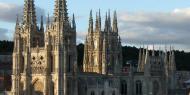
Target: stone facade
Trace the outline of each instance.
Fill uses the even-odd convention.
[[[34,0],[25,0],[23,19],[21,23],[17,20],[15,29],[14,40],[13,64],[12,85],[11,95],[169,95],[170,91],[175,90],[175,59],[173,51],[167,52],[160,52],[159,55],[154,55],[154,50],[151,56],[148,50],[142,49],[139,54],[139,63],[138,70],[131,66],[128,74],[122,72],[122,55],[121,40],[118,33],[117,18],[116,12],[114,12],[113,21],[112,23],[110,13],[106,14],[105,26],[102,32],[101,17],[100,12],[96,14],[96,18],[95,29],[93,23],[92,10],[90,14],[88,34],[86,38],[85,45],[84,56],[83,71],[79,71],[77,65],[76,38],[76,27],[74,15],[72,21],[69,20],[67,9],[66,0],[55,0],[55,6],[53,19],[51,22],[48,16],[45,30],[43,26],[43,16],[39,27],[36,23],[36,15],[34,3]]]
[[[111,22],[110,12],[109,11],[109,15],[106,14],[105,27],[104,31],[102,31],[101,26],[101,18],[100,11],[98,15],[97,13],[96,19],[95,30],[93,28],[93,23],[92,10],[90,13],[89,25],[88,34],[86,38],[84,53],[84,57],[83,70],[85,72],[95,72],[101,74],[109,74],[120,73],[122,58],[122,52],[121,41],[118,33],[117,20],[117,16],[116,11],[114,14],[113,27],[112,29]]]
[[[47,21],[46,32],[44,32],[43,22],[43,18],[42,16],[40,28],[36,23],[36,16],[35,11],[34,0],[25,0],[24,11],[23,19],[21,24],[17,19],[16,30],[14,36],[14,42],[13,63],[12,86],[12,95],[70,95],[74,94],[75,81],[73,77],[74,68],[74,64],[77,64],[76,59],[77,61],[76,55],[77,57],[76,48],[76,31],[74,15],[72,21],[69,20],[66,5],[66,0],[55,0],[56,5],[55,5],[53,21],[50,21],[48,17]]]

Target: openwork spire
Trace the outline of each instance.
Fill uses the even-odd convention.
[[[32,25],[37,26],[36,21],[36,14],[35,9],[34,0],[25,0],[24,9],[23,22],[23,24],[28,24]]]
[[[67,9],[66,0],[55,0],[55,4],[54,15],[54,20],[55,22],[60,21],[68,21],[68,14]]]
[[[63,19],[66,21],[68,21],[68,15],[67,2],[66,0],[63,0]]]

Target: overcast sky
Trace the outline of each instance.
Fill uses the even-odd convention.
[[[119,27],[119,31],[122,38],[123,44],[139,46],[143,44],[147,45],[151,45],[155,44],[155,48],[159,48],[159,46],[165,47],[162,45],[174,45],[175,48],[181,50],[190,51],[190,0],[68,0],[68,7],[70,17],[74,13],[76,16],[78,37],[77,41],[78,43],[83,42],[87,32],[88,24],[89,12],[92,8],[94,15],[100,8],[101,10],[102,17],[104,21],[106,11],[110,9],[112,11],[117,10],[118,15]],[[21,19],[23,8],[24,0],[0,0],[0,40],[13,40],[13,35],[15,24],[16,15],[19,14]],[[54,7],[54,0],[35,0],[36,7],[38,19],[38,22],[41,15],[46,17],[48,13],[52,16]]]

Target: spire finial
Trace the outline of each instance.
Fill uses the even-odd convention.
[[[73,12],[73,18],[72,22],[73,26],[72,24],[73,28],[73,29],[77,29],[76,28],[75,16]]]

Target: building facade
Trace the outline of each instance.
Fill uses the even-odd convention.
[[[56,0],[55,5],[53,21],[50,22],[49,17],[47,20],[46,32],[44,32],[43,21],[43,17],[42,17],[40,26],[37,25],[35,7],[34,0],[25,0],[24,11],[23,18],[21,23],[17,20],[16,26],[16,30],[14,36],[14,40],[13,63],[12,86],[12,92],[11,90],[12,95],[72,95],[76,92],[74,88],[76,87],[74,82],[75,80],[73,76],[74,72],[74,64],[77,64],[76,61],[77,60],[76,55],[77,55],[76,50],[76,31],[74,15],[72,21],[69,20],[67,11],[66,2],[65,0]]]
[[[152,50],[152,55],[148,54],[151,52],[147,49],[142,49],[139,53],[139,65],[137,70],[131,65],[127,74],[122,72],[123,67],[121,40],[118,31],[117,15],[114,11],[113,20],[111,20],[110,11],[106,14],[104,30],[102,27],[101,13],[99,11],[96,15],[95,26],[91,10],[90,15],[88,33],[86,39],[84,53],[83,70],[79,71],[77,64],[76,37],[76,30],[75,17],[70,21],[67,10],[66,0],[55,0],[55,4],[53,20],[48,17],[45,30],[43,23],[43,17],[41,17],[41,23],[39,27],[37,24],[34,0],[25,0],[24,11],[22,22],[17,19],[15,30],[14,39],[13,66],[11,95],[173,95],[175,94],[168,94],[175,90],[175,56],[173,51],[165,52],[160,51],[157,56]]]

